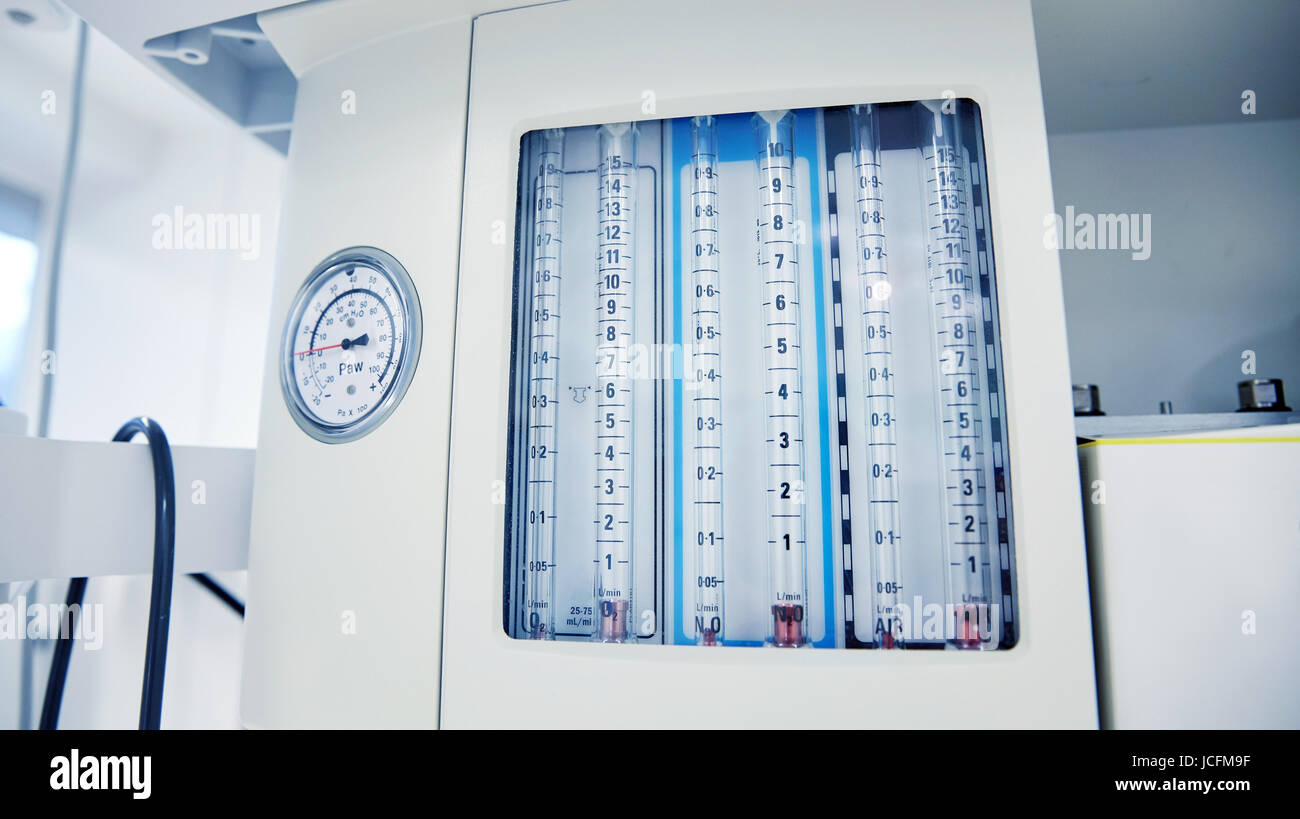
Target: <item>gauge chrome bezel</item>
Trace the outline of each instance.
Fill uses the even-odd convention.
[[[321,261],[305,279],[293,301],[281,336],[280,379],[283,396],[293,421],[309,436],[323,443],[338,444],[357,440],[378,428],[399,405],[411,383],[419,361],[422,337],[422,311],[414,282],[402,264],[389,253],[374,247],[358,246],[340,250]],[[403,318],[405,338],[400,358],[394,365],[396,369],[382,397],[365,415],[342,424],[329,424],[316,418],[302,396],[293,374],[293,345],[297,331],[318,285],[346,266],[363,266],[377,269],[389,279],[401,303],[389,306],[400,310]]]

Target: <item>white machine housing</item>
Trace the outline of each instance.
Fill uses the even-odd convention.
[[[842,0],[797,8],[775,2],[579,0],[498,11],[487,3],[335,0],[263,13],[260,24],[298,78],[252,508],[243,717],[248,726],[507,727],[823,727],[1096,726],[1097,718],[1087,582],[1071,412],[1061,287],[1056,255],[1042,246],[1042,217],[1053,209],[1032,17],[1027,0],[972,5],[948,0],[916,5]],[[538,128],[755,110],[939,98],[968,96],[982,107],[998,269],[1021,627],[1019,643],[1009,652],[863,652],[545,643],[509,639],[502,628],[504,496],[516,182],[521,134]],[[381,428],[360,440],[334,447],[308,438],[291,421],[278,387],[280,324],[302,279],[324,257],[351,244],[379,246],[403,262],[419,290],[425,329],[419,368],[403,403]]]
[[[1095,725],[1096,717],[1083,545],[1079,520],[1059,275],[1041,240],[1042,214],[1052,211],[1045,136],[1030,12],[1026,2],[975,8],[962,4],[827,3],[795,13],[780,4],[713,3],[603,4],[573,2],[480,17],[475,23],[467,140],[451,453],[442,689],[444,726],[924,726]],[[962,652],[792,652],[754,648],[716,652],[676,646],[640,647],[510,640],[501,629],[503,511],[490,490],[504,475],[512,248],[492,242],[492,222],[504,219],[512,236],[519,138],[532,129],[624,120],[778,108],[935,98],[973,97],[983,111],[1001,292],[1023,628],[1020,644],[1011,651],[969,656]]]
[[[1102,727],[1124,729],[1267,729],[1300,727],[1300,702],[1293,691],[1300,674],[1300,655],[1290,630],[1294,616],[1291,590],[1300,571],[1300,423],[1160,435],[1104,437],[1081,445],[1079,452],[1091,575]]]

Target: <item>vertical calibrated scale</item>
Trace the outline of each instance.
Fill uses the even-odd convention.
[[[795,113],[787,110],[759,112],[752,118],[755,140],[759,205],[757,218],[758,276],[763,295],[762,315],[767,475],[770,594],[772,619],[770,642],[778,647],[796,647],[806,644],[805,619],[807,601],[804,490],[804,441],[799,272],[797,255],[793,142]]]
[[[634,326],[635,245],[635,184],[637,169],[637,127],[629,122],[599,126],[597,135],[599,151],[597,233],[597,327],[595,372],[596,402],[595,570],[594,587],[598,618],[594,639],[603,642],[625,642],[630,638],[629,619],[632,604],[633,508],[633,477],[634,405],[629,356]]]
[[[722,416],[721,303],[718,239],[717,125],[714,116],[696,117],[691,122],[691,218],[694,343],[692,359],[695,436],[695,513],[696,577],[694,631],[697,644],[718,645],[723,642],[724,628]]]
[[[557,387],[561,234],[564,130],[549,129],[534,136],[539,148],[533,185],[532,234],[532,291],[530,328],[527,475],[527,527],[524,595],[525,633],[534,639],[554,639],[554,619],[556,500]]]
[[[986,511],[985,448],[980,359],[984,350],[979,340],[980,295],[975,291],[971,263],[968,181],[969,171],[955,116],[944,113],[938,104],[927,103],[918,108],[924,190],[927,267],[932,298],[933,347],[938,363],[938,399],[942,428],[944,476],[942,494],[945,518],[946,591],[953,618],[951,644],[959,648],[997,648],[980,638],[979,625],[997,623],[990,613],[991,583]]]
[[[851,109],[852,157],[857,182],[855,198],[857,263],[863,309],[863,333],[867,443],[869,540],[872,572],[873,633],[876,647],[893,648],[902,638],[902,625],[898,605],[901,588],[901,555],[902,537],[896,431],[898,417],[895,398],[896,368],[893,352],[892,288],[888,274],[885,238],[884,191],[882,186],[877,113],[872,105],[859,105]]]

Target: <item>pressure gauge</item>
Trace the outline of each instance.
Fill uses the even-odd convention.
[[[281,385],[293,420],[310,436],[325,443],[342,443],[360,438],[377,428],[395,409],[408,388],[419,360],[421,340],[421,310],[413,281],[401,264],[390,254],[372,247],[354,247],[335,253],[320,263],[306,279],[293,303],[283,335],[281,359]]]

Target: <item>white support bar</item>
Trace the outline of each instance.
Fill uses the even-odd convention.
[[[147,574],[152,570],[154,531],[154,487],[150,455],[144,443],[87,442],[44,439],[0,434],[0,582],[80,576]],[[178,446],[172,448],[177,499],[175,563],[176,573],[246,569],[255,450]]]

